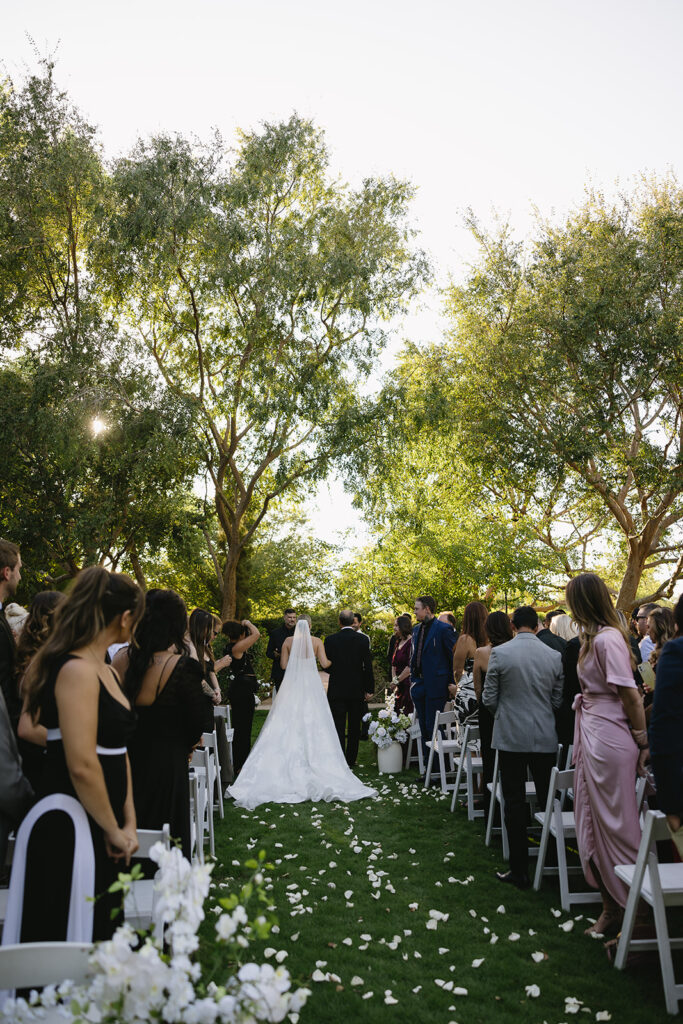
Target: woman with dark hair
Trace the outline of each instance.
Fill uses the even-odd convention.
[[[580,630],[581,643],[577,671],[581,692],[575,699],[574,761],[575,765],[574,802],[578,848],[586,881],[601,891],[603,909],[599,918],[586,934],[605,934],[619,929],[628,894],[626,886],[615,874],[613,865],[636,862],[641,836],[635,790],[637,773],[642,774],[649,753],[643,702],[634,679],[635,660],[632,656],[628,628],[622,624],[603,579],[593,573],[584,573],[570,580],[566,588],[566,597],[573,618]]]
[[[654,645],[648,659],[654,670],[665,644],[674,637],[676,630],[676,625],[673,612],[668,608],[659,607],[654,609],[649,613],[647,621],[647,633]]]
[[[234,731],[233,742],[233,764],[236,779],[251,750],[251,732],[255,708],[255,698],[258,688],[258,682],[254,670],[251,649],[260,637],[260,631],[246,619],[241,622],[230,620],[223,623],[222,631],[229,641],[225,651],[232,659],[228,695],[232,713],[231,719]]]
[[[214,662],[210,645],[221,629],[221,621],[213,614],[197,607],[191,614],[189,620],[189,636],[202,672],[202,688],[205,698],[206,710],[204,731],[212,731],[214,727],[214,706],[220,704],[222,697],[216,673],[231,664],[232,658],[228,655]]]
[[[30,661],[48,638],[52,625],[55,610],[63,598],[63,594],[55,591],[43,591],[34,596],[28,615],[18,639],[16,661],[19,699],[22,699],[22,682]],[[38,790],[44,763],[44,755],[47,742],[47,729],[43,726],[32,722],[29,715],[23,711],[18,726],[18,745],[22,760],[23,771],[33,787],[34,791]]]
[[[128,577],[93,566],[80,572],[66,598],[57,607],[52,631],[29,665],[23,681],[24,710],[47,730],[47,747],[39,794],[41,798],[25,820],[17,837],[12,885],[23,889],[23,914],[8,913],[4,935],[5,942],[58,941],[74,936],[67,923],[80,917],[79,940],[109,938],[118,924],[111,913],[121,906],[121,897],[107,891],[137,848],[136,822],[129,763],[126,747],[134,725],[134,715],[115,674],[104,661],[109,644],[128,641],[145,604],[142,592]],[[76,907],[76,915],[69,915],[72,873],[89,875],[93,856],[95,902]],[[25,857],[21,852],[26,841]]]
[[[491,748],[494,716],[482,702],[482,694],[491,651],[495,647],[499,646],[513,639],[513,629],[509,616],[500,610],[487,615],[485,626],[487,643],[476,649],[473,661],[473,684],[478,706],[478,712],[483,768],[483,794],[486,819],[488,818],[489,806],[491,796],[487,784],[492,783],[495,760],[495,755]]]
[[[189,656],[184,638],[187,626],[187,613],[184,600],[172,590],[156,590],[148,599],[144,614],[135,632],[133,644],[116,655],[112,666],[124,676],[124,688],[137,713],[135,732],[129,745],[137,819],[141,828],[159,829],[168,822],[173,839],[180,840],[183,855],[189,859],[191,851],[188,757],[192,749],[201,739],[204,724],[205,702],[201,687],[201,670],[196,660]]]
[[[395,646],[392,658],[392,681],[395,685],[395,712],[411,715],[414,708],[410,693],[410,665],[412,650],[412,620],[410,615],[404,614],[397,618],[398,636],[398,641]]]
[[[449,691],[455,701],[455,708],[461,724],[477,721],[478,703],[474,687],[473,678],[474,656],[477,648],[485,646],[487,642],[485,624],[489,611],[481,601],[474,601],[466,604],[463,615],[462,629],[455,646],[453,656],[453,672],[454,682],[449,685]]]

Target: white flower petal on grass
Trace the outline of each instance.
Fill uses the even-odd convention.
[[[531,929],[529,929],[528,932],[529,936],[533,936],[537,934],[535,930]]]
[[[324,973],[321,970],[317,969],[312,973],[312,981],[317,982],[322,982],[328,980],[328,975]]]
[[[525,992],[528,998],[538,998],[540,995],[540,989],[538,985],[534,984],[525,986]]]
[[[359,938],[365,942],[368,942],[372,940],[372,936],[370,934],[366,933],[362,933]]]
[[[562,912],[561,911],[554,908],[551,908],[551,913],[555,918],[560,917]]]
[[[498,940],[498,938],[497,934],[493,933],[491,936],[490,940],[490,944],[496,944]]]
[[[422,989],[422,985],[417,985],[412,989],[412,993],[414,994],[418,994],[421,990]]]
[[[575,997],[565,997],[565,1005],[564,1009],[566,1014],[577,1014],[582,1007],[583,1003]]]
[[[352,897],[354,891],[350,890],[346,890],[344,894],[345,899],[348,900]]]
[[[361,951],[364,951],[368,949],[368,943],[364,943],[364,944],[359,945],[358,949]]]
[[[315,964],[317,968],[322,968],[327,966],[327,961],[323,960],[317,960]]]
[[[350,984],[352,987],[362,985],[364,984],[364,980],[360,977],[356,975],[351,979]]]
[[[610,1012],[605,1010],[606,1011],[598,1011],[595,1016],[595,1021],[607,1021],[611,1020],[611,1016],[612,1016]]]
[[[534,962],[539,963],[546,959],[546,953],[539,951],[531,953],[531,957]]]
[[[363,994],[362,999],[365,1000],[372,998],[374,994],[372,991],[368,991]]]
[[[469,915],[474,918],[478,917],[477,916],[477,914],[476,910],[472,909],[469,910]]]
[[[267,947],[264,951],[264,957],[269,958],[275,955],[277,951],[273,948],[271,947]]]
[[[342,940],[343,944],[349,946],[353,945],[353,941],[351,938],[347,937]]]
[[[515,932],[512,932],[508,937],[508,941],[514,942],[519,940],[520,938],[520,934]]]
[[[438,926],[438,922],[434,919],[429,919],[426,923],[426,928],[429,930],[436,930]]]
[[[454,986],[454,982],[452,980],[448,980],[443,986],[443,990],[446,991],[452,991]]]
[[[446,982],[442,979],[437,978],[434,981],[435,985],[439,986],[437,987],[443,988]]]
[[[463,987],[454,987],[452,991],[454,995],[463,996],[468,996],[468,990]]]
[[[499,905],[497,908],[496,912],[500,914],[505,914],[506,912],[504,905]]]
[[[477,968],[481,966],[481,965],[485,960],[485,958],[481,957],[483,958],[478,958],[473,960],[471,965],[473,968]]]
[[[557,926],[566,933],[570,932],[574,926],[574,921],[570,919]]]

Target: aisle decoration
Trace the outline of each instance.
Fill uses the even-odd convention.
[[[407,715],[395,711],[395,697],[392,693],[386,698],[385,707],[379,711],[376,720],[369,711],[363,718],[363,722],[369,722],[368,737],[381,749],[388,747],[391,743],[396,742],[400,744],[408,741],[408,731],[412,722]]]
[[[221,985],[203,981],[201,967],[195,958],[199,945],[198,929],[205,916],[204,905],[209,892],[213,864],[190,864],[176,847],[169,850],[158,842],[149,853],[158,866],[156,915],[161,926],[141,935],[125,923],[118,928],[112,939],[96,944],[89,962],[93,974],[86,984],[76,985],[69,981],[45,987],[40,994],[32,992],[28,1000],[21,998],[7,1000],[0,1019],[18,1024],[43,1019],[46,1009],[53,1021],[56,1006],[61,1019],[72,1024],[147,1024],[156,1020],[172,1024],[245,1024],[255,1022],[295,1021],[310,992],[306,988],[292,989],[292,979],[284,967],[243,961],[252,938],[265,939],[277,921],[266,908],[269,902],[264,887],[265,852],[245,864],[253,873],[239,893],[220,899],[215,929],[223,963],[229,963],[228,976]],[[253,920],[248,917],[247,906],[254,899],[263,905]],[[121,875],[116,888],[129,887],[132,875]]]

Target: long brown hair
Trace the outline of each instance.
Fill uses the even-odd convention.
[[[477,648],[487,645],[487,637],[485,625],[488,614],[488,609],[481,601],[472,601],[465,606],[462,624],[462,633],[471,636],[474,640]]]
[[[127,611],[131,611],[136,622],[144,609],[144,594],[128,575],[111,573],[100,567],[89,567],[79,573],[66,597],[58,606],[54,616],[53,627],[48,638],[29,665],[23,687],[27,700],[28,711],[35,721],[40,708],[43,688],[55,664],[68,652],[85,647],[90,643],[118,616]]]
[[[572,617],[579,627],[582,643],[579,660],[583,661],[590,651],[600,628],[609,627],[618,630],[623,637],[630,657],[632,668],[635,668],[635,658],[631,648],[629,632],[620,619],[605,583],[597,574],[590,572],[580,575],[570,580],[567,584],[565,593]]]
[[[29,613],[23,627],[17,643],[17,653],[16,657],[17,677],[20,682],[30,662],[36,653],[44,644],[50,633],[56,608],[64,598],[62,593],[55,591],[42,591],[35,595],[30,606]]]
[[[509,616],[505,613],[501,611],[497,611],[488,615],[485,626],[487,637],[492,647],[495,647],[512,640],[514,635],[512,625]]]

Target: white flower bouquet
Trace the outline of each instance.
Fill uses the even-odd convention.
[[[141,1024],[160,1020],[169,1024],[239,1024],[253,1022],[295,1021],[310,992],[304,988],[293,990],[291,978],[285,967],[241,962],[252,937],[266,938],[276,920],[264,910],[251,922],[245,906],[254,896],[264,905],[269,902],[263,890],[265,854],[245,865],[254,872],[238,894],[217,901],[216,941],[223,946],[222,964],[229,963],[228,976],[222,985],[203,981],[201,965],[192,958],[199,946],[197,931],[205,916],[204,904],[209,892],[213,864],[190,864],[176,847],[168,850],[159,842],[149,853],[160,868],[155,885],[158,895],[155,913],[160,924],[142,936],[125,923],[118,928],[112,939],[96,944],[90,959],[91,976],[86,984],[77,985],[69,981],[45,987],[40,994],[32,991],[29,999],[8,999],[0,1013],[0,1020],[16,1023],[41,1021],[46,1011],[58,1006],[61,1019],[72,1024]],[[138,874],[121,875],[114,888],[125,889]]]
[[[393,742],[403,743],[407,741],[411,720],[407,715],[395,711],[395,698],[393,694],[387,697],[384,708],[379,711],[375,720],[370,712],[363,717],[363,721],[369,721],[368,736],[380,749],[388,747]]]

